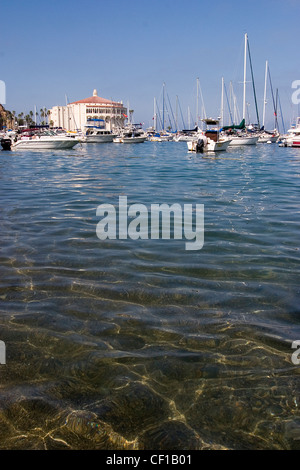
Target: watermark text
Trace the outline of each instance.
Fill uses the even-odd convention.
[[[168,204],[151,204],[150,210],[143,204],[136,203],[128,206],[127,200],[127,196],[119,196],[119,204],[116,208],[113,204],[102,204],[97,207],[96,215],[103,218],[98,223],[96,229],[97,236],[100,240],[115,239],[125,240],[129,238],[133,240],[143,239],[142,240],[150,239],[155,240],[159,239],[168,240],[172,239],[179,240],[186,239],[185,250],[199,250],[203,247],[204,241],[204,204],[196,204],[194,208],[192,204],[184,204],[183,207],[178,203]]]
[[[296,349],[296,351],[294,351],[291,357],[292,363],[295,365],[299,365],[300,363],[300,340],[294,340],[292,344],[292,349]]]
[[[4,342],[2,341],[0,341],[0,364],[6,364],[6,346]]]
[[[292,88],[296,90],[292,93],[292,103],[296,105],[300,104],[300,80],[294,80],[292,83]]]
[[[6,104],[6,86],[4,81],[0,80],[0,104],[2,105]]]

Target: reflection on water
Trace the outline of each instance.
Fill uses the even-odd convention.
[[[104,145],[91,144],[62,152],[0,152],[1,226],[0,339],[6,343],[7,365],[0,365],[0,445],[3,449],[300,449],[299,386],[300,367],[291,363],[292,341],[300,339],[299,304],[299,191],[300,155],[298,150],[269,145],[233,150],[214,157],[187,153],[185,143],[146,143],[134,146]],[[203,250],[186,252],[183,240],[99,240],[96,235],[96,207],[103,203],[117,204],[120,195],[128,196],[128,204],[179,203],[205,204],[205,238]]]

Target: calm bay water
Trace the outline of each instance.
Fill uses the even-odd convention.
[[[300,339],[300,271],[299,258],[300,208],[299,203],[300,151],[266,144],[234,150],[215,156],[188,154],[185,142],[146,143],[137,145],[87,144],[68,151],[0,152],[0,267],[0,339],[6,343],[6,365],[0,365],[0,449],[300,449],[300,366],[292,362],[292,342]],[[153,203],[205,204],[205,240],[200,251],[185,251],[185,240],[99,240],[96,235],[96,207],[104,202],[117,206],[119,196],[128,196],[128,204],[141,203],[149,207]]]

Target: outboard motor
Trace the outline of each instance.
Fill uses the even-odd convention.
[[[2,138],[1,141],[1,145],[3,150],[11,150],[11,147],[12,143],[11,139],[7,138]]]
[[[204,149],[204,140],[200,138],[201,139],[198,139],[196,146],[196,152],[201,153],[203,153]]]

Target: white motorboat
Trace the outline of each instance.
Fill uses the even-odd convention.
[[[207,138],[204,134],[202,135],[198,135],[198,138],[187,142],[188,150],[191,151],[199,152],[200,153],[205,152],[209,152],[226,151],[230,143],[230,139],[227,139],[215,141],[209,138]]]
[[[75,138],[71,138],[64,135],[59,135],[52,131],[46,131],[38,133],[30,131],[28,131],[20,135],[18,139],[12,143],[11,148],[13,150],[20,150],[51,149],[70,149],[79,143],[79,140]]]
[[[281,146],[292,147],[300,147],[300,117],[297,117],[296,124],[296,126],[291,128],[287,131],[287,136],[282,140],[281,145]]]
[[[220,136],[219,129],[215,128],[216,129],[207,129],[204,131],[200,131],[197,133],[197,137],[190,141],[187,141],[187,146],[189,151],[193,151],[201,153],[204,152],[213,152],[226,151],[231,142],[231,139],[225,136],[224,137]],[[219,120],[211,119],[204,119],[206,126],[217,125],[219,124]]]
[[[90,143],[102,143],[113,142],[113,140],[116,136],[116,134],[113,134],[110,130],[106,129],[105,122],[103,119],[89,119],[85,126],[86,131],[85,132],[85,142]]]
[[[145,136],[124,136],[126,137],[122,137],[121,141],[123,142],[121,143],[143,143],[148,138]]]
[[[153,135],[149,136],[148,135],[148,140],[152,142],[161,142],[172,141],[173,139],[173,135],[169,133],[159,132]]]
[[[116,135],[118,136],[114,137],[113,142],[116,143],[123,143],[123,141],[121,135]]]
[[[119,135],[114,137],[113,141],[117,143],[131,144],[132,143],[142,143],[146,141],[147,139],[147,135],[143,130],[140,124],[128,124],[126,127],[121,130]]]
[[[86,137],[83,133],[82,131],[78,130],[76,131],[67,131],[65,134],[67,137],[79,140],[79,142],[85,142],[87,141]]]
[[[162,142],[162,137],[161,139],[160,134],[154,134],[156,135],[152,135],[148,137],[148,140],[152,142]]]

